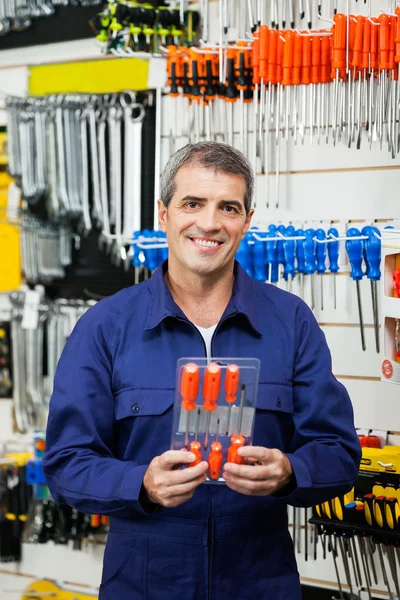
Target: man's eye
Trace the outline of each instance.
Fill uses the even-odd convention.
[[[196,202],[188,202],[186,206],[190,208],[196,208],[198,205],[198,203]]]
[[[226,205],[225,208],[226,211],[229,212],[237,212],[237,211],[236,207],[228,205]]]

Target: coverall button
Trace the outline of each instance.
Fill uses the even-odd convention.
[[[136,414],[140,411],[140,408],[138,404],[136,404],[132,406],[132,412]]]
[[[276,402],[276,405],[279,409],[281,406],[281,401],[279,397]]]

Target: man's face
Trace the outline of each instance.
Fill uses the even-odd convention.
[[[182,167],[178,172],[175,179],[175,193],[167,210],[159,200],[159,219],[162,230],[167,233],[170,263],[176,263],[191,272],[201,276],[217,272],[232,264],[240,242],[249,228],[253,210],[246,216],[244,201],[246,188],[243,177],[216,171],[211,168],[204,168],[196,165]]]

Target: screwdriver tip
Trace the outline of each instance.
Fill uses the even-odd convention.
[[[304,19],[305,17],[305,11],[303,11],[300,16],[301,19]]]
[[[312,22],[310,22],[312,21],[308,22],[308,27],[311,31],[312,27]]]

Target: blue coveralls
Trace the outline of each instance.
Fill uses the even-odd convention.
[[[163,278],[164,263],[149,280],[98,302],[78,323],[68,341],[58,365],[47,430],[47,451],[42,465],[54,500],[67,503],[81,511],[110,515],[110,530],[105,555],[99,600],[300,600],[301,592],[292,543],[287,526],[287,503],[304,508],[349,491],[356,481],[361,448],[354,429],[352,407],[346,389],[332,376],[330,355],[325,338],[307,305],[295,296],[249,278],[237,263],[233,294],[212,338],[213,357],[258,357],[261,362],[259,393],[253,445],[280,449],[290,458],[296,483],[277,496],[251,497],[234,492],[224,486],[200,485],[191,500],[179,507],[150,510],[139,501],[143,477],[151,460],[170,448],[177,359],[184,357],[205,357],[205,345],[199,332],[173,300]]]

